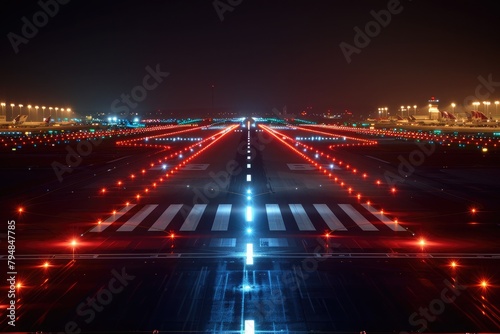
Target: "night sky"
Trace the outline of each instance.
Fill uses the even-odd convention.
[[[213,83],[215,107],[246,114],[269,112],[274,108],[288,107],[289,112],[299,112],[309,105],[319,112],[329,109],[336,113],[347,108],[355,114],[367,114],[382,106],[395,109],[401,105],[426,105],[430,96],[437,96],[445,106],[454,101],[461,106],[466,98],[476,95],[481,76],[487,81],[491,77],[490,91],[483,87],[479,89],[480,99],[500,100],[500,3],[496,1],[444,1],[404,0],[394,7],[395,1],[279,1],[221,0],[216,2],[220,7],[229,6],[233,11],[224,11],[221,19],[212,1],[93,1],[73,0],[59,6],[57,13],[43,22],[43,14],[37,16],[41,23],[37,33],[15,47],[9,38],[15,35],[22,37],[23,16],[33,23],[33,16],[43,9],[37,1],[1,1],[0,86],[0,101],[8,103],[71,107],[80,114],[114,111],[125,103],[112,103],[142,84],[148,67],[170,73],[137,104],[130,111],[143,113],[153,110],[183,110],[188,117],[190,110],[210,109]],[[363,32],[367,23],[375,20],[370,11],[388,10],[388,6],[396,8],[385,28],[375,24],[368,44],[357,47],[355,42],[356,26]],[[340,47],[343,42],[357,48],[348,62]],[[50,4],[56,0],[41,0]],[[150,78],[149,85],[156,82]]]

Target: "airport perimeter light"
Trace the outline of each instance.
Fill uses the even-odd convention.
[[[476,102],[478,101],[472,103],[475,107],[476,105],[476,111],[479,111],[479,108],[480,102]]]

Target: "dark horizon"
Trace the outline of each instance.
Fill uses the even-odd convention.
[[[265,2],[242,2],[230,10],[218,13],[212,1],[126,2],[118,3],[90,1],[84,2],[73,1],[66,4],[61,0],[56,11],[52,1],[42,1],[52,12],[44,24],[41,4],[35,1],[21,4],[14,1],[2,2],[4,16],[0,24],[2,28],[0,102],[69,107],[82,115],[94,112],[113,113],[119,108],[141,114],[155,110],[225,109],[242,114],[265,113],[287,106],[289,113],[298,113],[309,105],[318,111],[332,110],[335,114],[347,109],[357,115],[364,115],[386,106],[395,111],[400,105],[425,106],[431,95],[439,98],[444,107],[454,101],[458,107],[474,98],[480,100],[499,100],[500,73],[497,60],[500,50],[498,31],[499,6],[494,1],[400,1],[336,1],[296,2],[292,5],[283,1]],[[138,86],[143,86],[148,67],[169,74],[147,82],[151,90],[136,89],[136,93],[146,93],[144,99],[128,105],[122,101],[122,94],[129,94]],[[12,42],[15,34],[22,37],[23,17],[32,23],[35,15],[42,21],[33,36],[23,41]],[[386,25],[370,26],[374,29],[369,42],[362,45],[362,38],[355,41],[356,32],[377,19]],[[393,10],[389,20],[380,12]],[[346,56],[340,45],[349,50],[355,50]]]

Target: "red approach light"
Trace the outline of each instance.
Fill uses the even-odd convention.
[[[480,284],[482,288],[487,288],[489,284],[488,281],[484,280],[482,280]]]

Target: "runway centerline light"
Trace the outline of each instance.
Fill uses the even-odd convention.
[[[252,265],[254,264],[253,255],[253,245],[252,243],[248,243],[246,246],[246,264],[248,265]]]
[[[251,222],[253,219],[253,210],[251,206],[247,206],[246,209],[246,220],[247,222]]]

